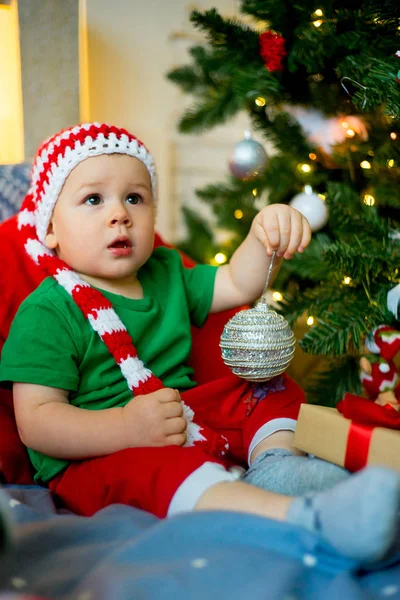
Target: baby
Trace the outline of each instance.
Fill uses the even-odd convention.
[[[305,395],[288,376],[261,401],[256,386],[232,376],[196,388],[188,362],[191,345],[190,325],[202,326],[208,314],[254,302],[261,293],[273,252],[287,259],[306,248],[311,238],[309,223],[297,210],[285,205],[269,205],[256,215],[248,235],[225,266],[198,265],[192,269],[184,268],[178,252],[162,247],[153,250],[156,203],[156,175],[153,160],[145,146],[125,129],[93,123],[80,125],[53,136],[41,146],[33,164],[31,186],[19,215],[19,226],[27,254],[50,276],[21,305],[3,349],[0,371],[0,381],[13,381],[15,412],[20,437],[27,447],[39,483],[47,485],[65,506],[79,514],[89,515],[112,503],[125,503],[164,517],[192,510],[232,510],[288,521],[321,534],[336,550],[356,559],[371,560],[384,556],[394,539],[400,500],[399,475],[385,468],[369,468],[326,491],[292,498],[239,480],[233,464],[250,464],[253,474],[259,468],[270,474],[270,481],[296,479],[300,464],[313,464],[292,447],[296,417]],[[294,461],[289,472],[285,465],[288,453]]]

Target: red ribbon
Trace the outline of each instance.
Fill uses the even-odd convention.
[[[352,472],[362,469],[367,463],[369,449],[373,428],[375,427],[363,425],[351,422],[349,430],[344,465],[346,469]]]

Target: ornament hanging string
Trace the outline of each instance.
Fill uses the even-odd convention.
[[[260,302],[262,302],[266,304],[268,304],[266,295],[269,287],[269,284],[274,266],[275,261],[276,253],[277,252],[273,251],[270,262],[267,274],[266,280],[260,300]]]

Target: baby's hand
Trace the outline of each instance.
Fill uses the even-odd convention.
[[[183,411],[179,391],[169,388],[164,388],[155,392],[144,395],[134,397],[123,409],[125,424],[127,447],[165,446],[172,445],[182,446],[186,441],[186,431],[187,423],[183,416]]]
[[[287,205],[281,204],[274,204],[266,207],[259,212],[254,219],[252,225],[252,230],[257,238],[265,247],[269,256],[275,251],[277,256],[289,259],[297,252],[303,252],[311,240],[311,228],[306,218],[297,210]]]

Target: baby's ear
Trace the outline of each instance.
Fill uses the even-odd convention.
[[[58,244],[54,228],[53,221],[51,220],[49,224],[47,233],[45,239],[45,245],[50,249],[54,249],[56,248]]]

